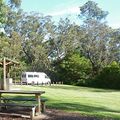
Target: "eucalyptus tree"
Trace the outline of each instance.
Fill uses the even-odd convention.
[[[22,17],[19,22],[20,23],[19,30],[19,35],[20,33],[22,40],[21,38],[22,43],[23,53],[24,53],[23,55],[24,59],[28,65],[33,66],[29,68],[34,71],[42,71],[48,69],[49,65],[48,54],[48,50],[46,46],[47,43],[45,37],[47,34],[49,30],[50,18],[47,16],[45,17],[40,14],[36,13],[32,13],[28,14],[24,13],[26,14],[22,14]]]
[[[1,58],[2,57],[9,57],[11,58],[13,56],[15,57],[16,55],[12,55],[11,52],[12,51],[16,52],[13,50],[11,49],[13,49],[13,45],[10,44],[13,42],[10,42],[15,40],[11,40],[13,37],[16,37],[16,35],[14,36],[12,34],[13,31],[14,33],[14,29],[12,29],[13,28],[15,28],[12,26],[16,26],[14,25],[16,18],[15,14],[17,14],[17,12],[21,3],[21,0],[9,0],[6,2],[5,2],[2,0],[0,0],[0,7],[1,11],[0,12],[1,12],[0,19],[0,25],[2,26],[0,26],[2,30],[6,32],[2,32],[5,34],[3,36],[3,33],[1,37],[0,40],[2,48]],[[10,32],[11,33],[12,36],[10,36]],[[16,49],[19,51],[18,49],[19,47]],[[11,30],[11,32],[10,29],[8,28],[11,28]],[[15,25],[17,26],[17,24]]]
[[[10,45],[9,49],[10,55],[9,54],[10,58],[20,60],[21,57],[20,57],[22,53],[22,48],[21,37],[17,32],[13,31],[11,34],[11,37],[9,39],[9,45]]]
[[[15,37],[18,37],[16,36],[17,34],[19,36],[18,41],[19,39],[18,51],[20,51],[20,56],[19,58],[23,61],[25,61],[28,65],[32,66],[31,69],[32,70],[39,70],[37,69],[42,67],[38,66],[40,65],[45,67],[41,69],[48,68],[45,66],[49,64],[45,64],[48,63],[48,51],[45,45],[45,39],[44,39],[47,33],[47,31],[51,31],[48,29],[51,27],[48,27],[50,23],[50,19],[49,16],[44,16],[40,14],[32,12],[30,13],[25,13],[20,9],[19,9],[19,2],[21,0],[18,0],[18,2],[15,1],[17,0],[14,0],[10,2],[8,15],[7,18],[8,18],[6,23],[5,26],[5,30],[7,35],[10,39],[11,49],[10,49],[11,51],[13,50],[12,46],[13,48],[15,41],[15,39],[17,43],[17,39]],[[43,60],[37,59],[38,52],[35,51],[38,51],[38,48],[43,48],[39,50],[39,54],[43,55],[44,56],[40,58],[42,59],[46,54],[45,60],[44,58]],[[18,4],[17,6],[16,6],[17,5],[12,3],[14,2]],[[45,53],[42,51],[40,51],[44,49]],[[16,35],[14,36],[12,35],[14,34]],[[16,49],[15,46],[14,49]],[[11,52],[11,53],[15,53],[13,52]],[[14,55],[15,54],[11,55],[14,56]],[[21,40],[21,44],[20,42]],[[22,47],[22,51],[21,49]],[[42,62],[44,63],[41,63]],[[39,65],[38,64],[39,62]]]
[[[10,47],[9,42],[9,38],[7,37],[0,37],[0,58],[7,57],[9,56],[9,49]]]
[[[91,20],[92,19],[97,20],[101,21],[99,20],[105,19],[108,14],[108,11],[104,11],[100,8],[99,8],[97,3],[93,1],[89,0],[89,1],[84,4],[84,5],[80,7],[80,12],[79,17],[80,17],[84,20]]]
[[[52,72],[53,79],[57,79],[61,80],[61,79],[65,81],[63,82],[69,83],[76,82],[80,76],[77,77],[73,76],[74,77],[70,77],[75,73],[71,71],[69,70],[72,70],[78,72],[79,72],[78,68],[76,71],[76,67],[74,67],[75,64],[70,66],[69,62],[71,62],[70,59],[66,60],[66,59],[69,55],[70,58],[79,46],[78,41],[81,31],[79,26],[74,23],[71,23],[71,22],[68,18],[64,19],[61,18],[56,26],[54,24],[52,27],[52,33],[49,35],[47,43],[48,43],[49,53],[49,58],[51,62],[53,67]],[[77,80],[72,81],[73,78]],[[67,76],[69,74],[71,74],[71,76]],[[76,74],[76,76],[78,75],[80,75],[81,74]],[[62,63],[64,67],[61,66]],[[66,77],[66,80],[63,79]],[[63,63],[66,62],[66,64]],[[76,59],[79,60],[81,59]],[[66,67],[69,66],[68,68]]]
[[[2,24],[5,23],[6,19],[5,18],[6,12],[7,14],[7,9],[4,1],[2,0],[0,0],[0,28]]]
[[[8,3],[8,5],[12,8],[19,8],[21,5],[22,0],[9,0]]]
[[[92,1],[88,1],[88,2],[84,4],[84,5],[80,7],[80,18],[83,18],[83,26],[82,24],[81,28],[83,31],[83,36],[81,40],[80,38],[80,47],[82,52],[91,62],[93,71],[93,75],[97,74],[103,66],[107,65],[109,60],[108,48],[108,44],[110,39],[111,28],[108,26],[107,26],[105,21],[104,20],[108,13],[109,12],[104,11],[96,5],[98,4]]]
[[[0,27],[3,28],[4,28],[4,25],[8,23],[6,22],[10,19],[8,18],[10,15],[11,11],[15,11],[14,12],[18,10],[21,4],[21,0],[8,0],[6,3],[4,0],[0,0]]]
[[[120,62],[120,29],[113,29],[111,33],[111,40],[109,42],[108,51],[109,49],[110,59],[112,59],[113,61]]]
[[[57,62],[61,61],[66,55],[71,53],[74,52],[77,47],[77,45],[78,41],[77,43],[78,34],[79,26],[76,25],[71,23],[69,19],[68,18],[64,19],[61,18],[59,21],[58,25],[53,28],[54,32],[53,36],[50,37],[49,43],[51,50],[50,57]]]

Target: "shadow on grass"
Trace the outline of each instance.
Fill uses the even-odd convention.
[[[78,103],[51,103],[50,107],[52,108],[61,109],[67,110],[70,111],[79,111],[92,113],[101,112],[111,112],[112,114],[112,112],[116,113],[120,113],[120,111],[116,110],[114,110],[107,108],[103,107],[99,107],[87,105],[82,105]]]
[[[54,108],[55,108],[67,110],[76,111],[88,112],[92,113],[99,112],[110,112],[119,113],[120,115],[120,110],[115,110],[104,107],[100,106],[102,107],[99,106],[85,105],[78,103],[59,103],[61,102],[55,103],[52,102],[47,104],[49,106],[47,107]],[[7,97],[10,98],[11,97],[12,98],[21,99],[21,101],[19,99],[18,102],[19,102],[23,101],[22,100],[22,98],[35,99],[35,96],[34,95],[28,96],[23,95],[17,96],[11,96],[6,95],[3,97]],[[29,104],[30,103],[34,102],[32,100],[30,101],[28,100]],[[47,99],[47,98],[43,96],[40,98],[44,98]],[[49,99],[48,100],[49,102]]]
[[[96,115],[100,115],[99,116],[103,114],[100,114],[100,112],[104,114],[105,113],[107,113],[107,115],[114,114],[112,113],[116,114],[120,114],[120,110],[116,110],[110,109],[106,107],[100,106],[85,105],[78,103],[63,103],[57,102],[59,103],[52,103],[54,102],[53,100],[50,104],[48,101],[47,106],[48,108],[52,108],[64,110],[69,111],[82,112],[80,113],[84,112],[82,113],[88,113],[92,114],[96,116]],[[6,97],[21,98],[29,98],[33,99],[35,98],[34,95],[28,96],[22,95],[20,96],[4,96]],[[29,104],[35,103],[32,101],[27,101],[28,105]],[[47,98],[45,97],[41,96],[43,97],[41,98]],[[22,103],[22,101],[17,101],[20,102]],[[49,102],[49,99],[48,100]]]
[[[72,86],[68,85],[50,85],[52,86],[48,86],[46,87],[57,89],[71,90],[85,91],[94,92],[116,92],[119,90],[109,89],[102,89],[98,88],[86,87],[78,86],[74,86],[70,85]],[[42,86],[40,87],[44,87],[46,86]]]

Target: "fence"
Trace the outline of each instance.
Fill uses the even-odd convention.
[[[33,83],[29,84],[19,82],[15,82],[15,84],[13,81],[13,85],[35,85],[48,86],[49,85],[50,86],[54,85],[52,86],[57,85],[62,85],[63,83],[63,81],[61,81],[57,82],[45,83],[38,84],[37,82],[37,84]]]

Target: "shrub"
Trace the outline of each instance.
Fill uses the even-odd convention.
[[[112,62],[111,64],[104,68],[103,69],[97,77],[92,81],[92,85],[96,87],[108,88],[119,89],[120,89],[120,65],[116,62]]]
[[[64,83],[71,84],[78,84],[80,83],[82,84],[86,81],[84,80],[89,78],[89,76],[91,69],[91,65],[89,60],[84,57],[81,57],[80,54],[76,53],[75,53],[71,55],[68,55],[57,67],[57,71],[58,69],[57,73],[59,77],[59,81],[60,80],[64,81]]]

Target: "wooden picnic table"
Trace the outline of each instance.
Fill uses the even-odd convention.
[[[38,113],[41,114],[41,106],[40,108],[41,105],[40,101],[41,103],[40,98],[41,94],[44,94],[46,92],[44,91],[33,91],[19,90],[0,90],[0,102],[1,104],[1,99],[3,94],[31,94],[35,95],[36,100],[38,104]]]

